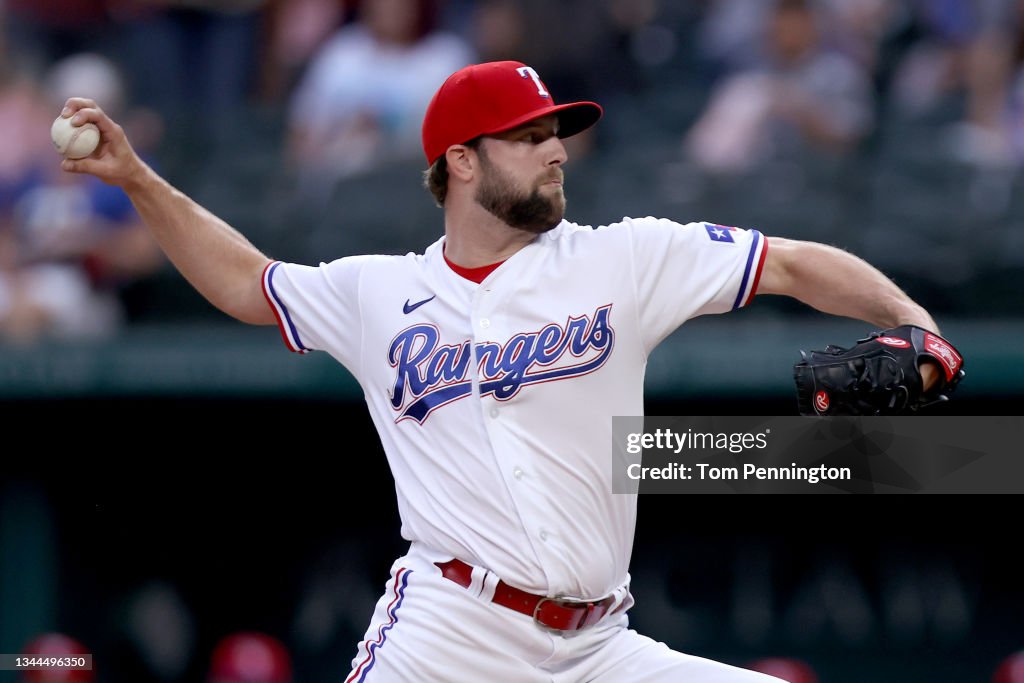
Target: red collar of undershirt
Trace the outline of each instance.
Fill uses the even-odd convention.
[[[473,268],[468,268],[457,265],[447,258],[446,254],[443,253],[444,259],[447,265],[456,273],[462,277],[478,284],[479,284],[489,275],[502,264],[504,260],[495,263]]]

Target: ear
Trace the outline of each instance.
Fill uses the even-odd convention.
[[[458,144],[449,147],[446,153],[446,159],[449,175],[462,181],[467,182],[471,180],[477,167],[477,161],[475,153],[466,145]]]

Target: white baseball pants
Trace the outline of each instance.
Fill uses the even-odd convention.
[[[610,612],[600,623],[578,632],[562,633],[542,629],[528,616],[490,602],[497,578],[480,568],[474,569],[472,586],[464,588],[444,578],[433,562],[450,559],[413,544],[408,554],[395,561],[384,595],[378,602],[368,630],[359,645],[346,683],[676,683],[780,683],[779,679],[675,651],[628,628],[625,610],[633,603],[625,585],[620,591],[622,608]]]

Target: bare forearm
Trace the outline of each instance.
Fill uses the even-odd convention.
[[[196,290],[222,311],[245,322],[257,324],[274,324],[273,314],[259,296],[259,276],[269,259],[236,230],[182,193],[146,166],[142,165],[132,179],[124,188],[139,214],[168,258]]]
[[[839,249],[821,244],[771,238],[766,270],[760,288],[760,293],[789,295],[823,312],[866,321],[882,328],[890,328],[905,324],[912,324],[938,332],[935,322],[928,313],[882,273],[863,260]]]
[[[122,128],[108,117],[91,99],[69,98],[62,114],[74,126],[90,122],[98,127],[101,137],[100,146],[87,158],[62,161],[62,170],[74,173],[88,173],[108,183],[124,189],[157,242],[181,273],[206,299],[226,313],[242,321],[257,324],[274,324],[275,318],[263,295],[260,276],[269,259],[234,229],[169,184],[145,164],[133,150]]]

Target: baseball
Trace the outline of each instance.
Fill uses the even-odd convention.
[[[51,126],[51,138],[58,153],[69,159],[79,159],[87,157],[94,152],[100,142],[100,131],[94,123],[86,123],[79,126],[72,125],[70,117],[58,116]]]

